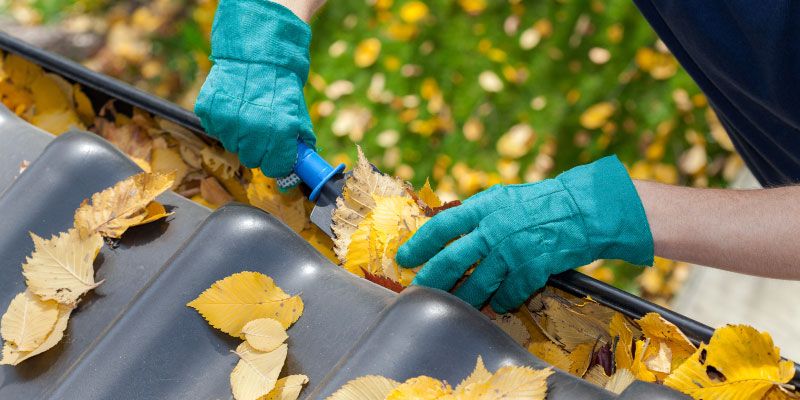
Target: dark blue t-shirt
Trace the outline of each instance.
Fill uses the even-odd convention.
[[[789,0],[634,0],[640,10],[676,57],[705,93],[739,153],[764,187],[800,183],[800,2]]]

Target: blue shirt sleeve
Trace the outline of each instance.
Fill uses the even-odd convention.
[[[736,148],[754,174],[765,187],[800,183],[800,2],[787,0],[634,0],[642,13],[682,65],[705,93],[731,138]]]

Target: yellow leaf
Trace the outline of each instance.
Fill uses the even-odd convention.
[[[35,249],[22,266],[27,285],[31,291],[39,296],[44,300],[55,300],[63,304],[73,304],[77,302],[80,296],[97,286],[102,282],[95,283],[94,276],[93,262],[103,243],[101,236],[95,233],[83,238],[74,228],[48,240],[43,239],[32,233],[31,234]]]
[[[602,127],[615,112],[616,108],[611,102],[603,102],[594,105],[585,110],[580,117],[580,125],[587,129],[596,129]]]
[[[66,132],[71,128],[86,129],[75,112],[71,109],[59,109],[57,110],[50,110],[36,113],[31,117],[30,122],[39,128],[48,132],[54,135],[59,135]]]
[[[384,400],[393,389],[400,385],[400,383],[390,379],[381,376],[370,375],[351,380],[326,399],[329,400]]]
[[[432,208],[440,207],[442,204],[441,200],[432,189],[430,183],[427,178],[424,185],[417,193],[418,198],[428,206]]]
[[[75,110],[81,120],[87,127],[94,123],[96,115],[91,102],[86,94],[85,94],[78,83],[72,85],[73,102],[75,106]]]
[[[63,333],[67,326],[70,315],[74,307],[66,305],[59,304],[58,309],[58,317],[52,329],[44,341],[35,349],[31,351],[22,351],[16,348],[16,345],[6,342],[3,347],[1,364],[10,365],[16,365],[25,360],[40,354],[56,345],[63,337]]]
[[[452,393],[452,388],[446,383],[436,379],[426,376],[421,376],[409,379],[395,388],[386,396],[386,400],[434,400],[446,395]]]
[[[62,79],[55,74],[45,73],[38,76],[31,84],[30,88],[33,96],[37,114],[42,113],[48,113],[61,110],[72,110],[71,104],[72,90],[71,86],[66,84],[69,89],[70,93],[65,92],[62,85],[57,80]]]
[[[272,352],[261,352],[251,347],[246,341],[237,346],[236,353],[241,359],[231,373],[230,380],[234,398],[238,400],[256,400],[268,394],[276,385],[277,379],[286,359],[288,348],[284,343]]]
[[[527,124],[518,124],[511,127],[508,132],[504,133],[497,142],[496,149],[499,155],[511,159],[517,159],[528,154],[536,139],[536,135],[532,127]]]
[[[655,374],[646,367],[645,358],[648,354],[650,341],[647,339],[645,340],[639,340],[635,342],[634,357],[630,369],[635,378],[647,382],[654,382],[658,379]]]
[[[171,187],[175,177],[175,173],[148,173],[144,172],[126,179],[103,191],[93,194],[91,198],[91,205],[85,200],[75,213],[75,227],[79,229],[82,235],[91,235],[97,232],[106,237],[119,238],[131,226],[137,225],[147,217],[146,207],[159,195]]]
[[[358,161],[352,172],[351,176],[346,180],[342,197],[338,198],[336,208],[332,214],[332,230],[336,237],[334,241],[334,250],[340,262],[345,262],[351,235],[355,232],[360,223],[376,205],[374,195],[387,197],[392,196],[408,196],[405,183],[396,178],[390,177],[375,171],[359,146],[358,151]]]
[[[568,372],[572,363],[570,359],[569,354],[556,344],[549,341],[536,341],[529,344],[528,351],[555,367]]]
[[[29,88],[36,79],[44,73],[41,67],[18,55],[9,53],[5,58],[3,65],[3,69],[13,83],[18,86],[26,88]]]
[[[612,311],[607,309],[601,310],[597,303],[590,301],[584,301],[574,304],[570,303],[570,300],[563,297],[552,291],[545,289],[543,293],[542,302],[544,309],[538,312],[545,320],[543,326],[547,335],[563,345],[564,349],[569,352],[573,351],[579,344],[599,342],[598,347],[610,342],[610,337],[608,333],[608,322],[612,317]]]
[[[145,208],[145,218],[134,225],[130,226],[137,226],[147,224],[166,217],[173,213],[168,213],[162,204],[156,201],[151,201]]]
[[[240,164],[236,155],[214,147],[204,147],[200,152],[203,163],[213,170],[219,169],[220,171],[221,178],[226,179],[233,178],[240,168]]]
[[[349,244],[343,265],[345,269],[359,276],[364,276],[363,270],[376,275],[383,276],[402,283],[413,279],[413,271],[400,268],[395,261],[395,256],[400,244],[413,234],[428,218],[422,215],[419,207],[412,198],[399,196],[385,196],[373,195],[374,207],[358,225],[357,229],[349,236]]]
[[[617,394],[621,393],[632,383],[636,380],[635,376],[627,369],[623,368],[617,370],[609,379],[605,385],[605,389]]]
[[[285,330],[280,322],[271,318],[260,318],[251,321],[244,325],[242,331],[248,344],[259,351],[268,352],[273,350],[285,342],[289,338]]]
[[[487,5],[487,0],[458,0],[459,4],[464,11],[472,15],[477,15],[481,13],[486,9]]]
[[[464,393],[456,397],[460,400],[493,400],[497,399],[520,400],[544,400],[547,393],[547,378],[553,373],[552,369],[534,370],[528,367],[507,366],[501,368],[493,374],[491,378],[482,383],[472,385],[466,389]]]
[[[574,375],[581,377],[585,374],[591,361],[593,351],[595,346],[594,343],[584,343],[577,346],[569,353],[570,365],[569,372]]]
[[[402,20],[406,22],[411,24],[416,23],[422,20],[427,16],[429,11],[427,5],[420,1],[414,0],[406,3],[401,7],[400,12],[400,16]]]
[[[216,282],[199,296],[186,305],[195,309],[214,327],[233,336],[243,338],[242,329],[247,322],[260,318],[272,318],[278,320],[285,329],[295,322],[303,312],[303,303],[299,296],[290,296],[278,287],[270,277],[258,272],[246,271],[234,274]]]
[[[54,301],[44,301],[27,289],[26,291],[17,295],[11,302],[0,323],[0,332],[4,341],[13,344],[19,351],[32,351],[42,344],[55,325],[58,315],[58,303]]]
[[[676,368],[680,364],[696,351],[696,347],[692,344],[686,336],[680,331],[678,327],[666,320],[656,313],[649,313],[636,321],[642,331],[643,336],[650,340],[651,353],[645,356],[646,359],[658,352],[663,342],[671,350],[671,362],[672,368]]]
[[[795,373],[793,362],[780,359],[780,351],[774,344],[769,334],[760,332],[751,327],[743,325],[729,325],[716,330],[708,344],[703,344],[682,364],[669,375],[664,382],[665,385],[689,395],[696,399],[723,398],[732,400],[741,399],[759,399],[772,389],[790,381]]]
[[[252,179],[247,188],[247,197],[250,204],[266,211],[282,221],[294,231],[300,233],[309,225],[309,220],[306,213],[304,205],[304,196],[297,190],[293,190],[289,193],[281,193],[278,189],[277,184],[274,179],[266,177],[259,169],[252,169]]]
[[[618,337],[614,351],[615,359],[615,364],[617,369],[626,368],[630,369],[633,362],[632,346],[633,342],[633,335],[631,327],[624,315],[618,312],[615,312],[609,325],[609,333],[612,338]]]
[[[455,388],[455,392],[456,396],[457,396],[465,391],[468,386],[475,384],[479,384],[485,382],[491,378],[492,374],[486,369],[481,357],[479,355],[478,357],[474,371],[466,378]]]
[[[265,396],[259,400],[296,400],[305,384],[308,383],[308,377],[304,375],[291,375],[280,379],[276,382],[275,387]]]
[[[531,339],[531,337],[523,322],[518,317],[513,314],[504,314],[502,315],[498,315],[493,321],[494,323],[510,336],[519,344],[524,347],[528,345]]]
[[[174,173],[173,183],[172,184],[171,189],[176,189],[180,184],[189,171],[189,167],[183,160],[180,154],[176,151],[169,148],[153,148],[151,152],[151,157],[150,166],[152,171],[163,174]]]
[[[128,156],[138,167],[142,169],[143,172],[152,172],[152,169],[150,163],[144,159],[132,156]]]
[[[355,50],[354,60],[356,65],[361,68],[365,68],[374,64],[380,54],[381,48],[381,42],[375,38],[368,38],[359,43]]]

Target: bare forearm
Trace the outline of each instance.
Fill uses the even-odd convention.
[[[800,186],[757,190],[730,190],[685,188],[644,181],[634,181],[635,185],[644,206],[653,236],[656,256],[695,263],[747,274],[786,279],[800,279]]]
[[[309,23],[314,14],[319,10],[326,1],[327,0],[271,0],[274,2],[284,6],[290,10],[301,19],[307,23]]]

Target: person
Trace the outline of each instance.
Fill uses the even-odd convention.
[[[746,190],[694,189],[632,179],[614,155],[564,172],[555,178],[528,184],[495,186],[466,199],[462,205],[437,214],[398,250],[396,261],[406,267],[423,266],[412,283],[449,291],[472,265],[475,269],[454,294],[476,307],[489,303],[498,313],[513,310],[547,282],[548,276],[601,259],[619,259],[643,266],[651,265],[655,255],[765,277],[800,280],[800,186],[790,186],[800,181],[800,47],[794,39],[800,36],[800,9],[788,0],[772,0],[755,5],[750,0],[633,0],[655,30],[706,95],[745,162],[766,189]],[[208,133],[219,138],[227,149],[238,153],[244,166],[261,167],[264,173],[289,185],[298,139],[313,147],[315,140],[302,92],[308,74],[310,29],[306,23],[325,0],[221,0],[213,27],[212,42],[213,68],[198,97],[196,111]]]

